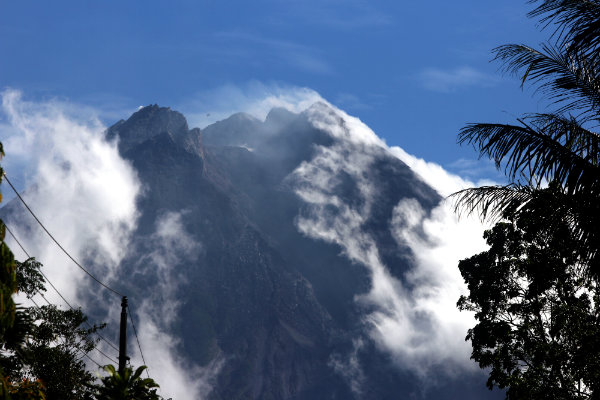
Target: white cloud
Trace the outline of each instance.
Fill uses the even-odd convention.
[[[346,380],[352,391],[358,398],[362,398],[363,392],[362,386],[363,386],[365,378],[364,373],[359,360],[359,353],[364,346],[364,341],[360,338],[353,340],[353,350],[348,354],[343,354],[335,353],[331,356],[328,364],[332,368]]]
[[[464,341],[466,330],[474,325],[475,321],[471,313],[461,312],[455,306],[460,295],[468,293],[457,267],[458,261],[483,250],[486,246],[482,236],[482,227],[477,219],[458,219],[447,203],[441,203],[428,217],[415,199],[404,199],[395,208],[390,228],[399,244],[406,245],[411,249],[413,268],[406,273],[404,285],[382,272],[374,275],[373,289],[363,300],[373,304],[387,304],[385,308],[370,314],[369,319],[373,325],[373,335],[382,348],[389,349],[403,367],[411,369],[421,376],[426,376],[433,367],[444,367],[444,372],[450,375],[458,374],[457,366],[469,370],[476,370],[475,364],[469,360],[470,344]],[[394,290],[385,287],[390,285]]]
[[[10,179],[26,190],[23,197],[43,223],[69,253],[90,268],[92,273],[116,289],[121,289],[116,277],[119,264],[133,246],[131,235],[137,224],[136,200],[142,189],[133,167],[119,156],[116,143],[104,140],[105,128],[87,106],[79,113],[77,105],[56,101],[40,103],[25,101],[18,91],[4,91],[2,95],[2,116],[7,120],[0,125],[0,132],[6,154],[2,164]],[[145,244],[151,247],[144,259],[147,269],[141,272],[157,275],[156,295],[138,304],[131,297],[132,308],[139,321],[140,340],[152,375],[161,386],[161,393],[181,400],[203,398],[210,392],[211,384],[222,365],[222,359],[218,358],[204,368],[184,363],[178,349],[178,340],[169,334],[173,319],[163,319],[177,309],[177,289],[182,278],[169,267],[179,259],[194,259],[203,249],[183,230],[182,219],[184,212],[163,214],[157,221],[156,231]],[[83,305],[84,311],[93,307],[85,300],[103,294],[101,288],[95,284],[64,255],[25,211],[8,216],[7,222],[28,252],[42,262],[44,272],[72,305]],[[107,322],[111,328],[118,326],[120,298],[111,295]],[[8,237],[9,244],[19,260],[24,258],[17,245]],[[57,295],[49,290],[46,295],[54,304],[62,304]],[[137,354],[131,358],[135,367],[143,363]],[[95,359],[102,364],[110,362],[94,352]],[[133,337],[130,333],[130,350],[135,349]],[[103,299],[92,306],[107,305]],[[114,354],[113,350],[104,347],[105,353]],[[10,189],[3,183],[3,192]]]
[[[23,184],[27,189],[23,196],[35,213],[63,246],[78,260],[90,259],[104,268],[95,272],[106,279],[110,277],[126,252],[130,233],[136,224],[137,212],[135,203],[140,187],[136,174],[129,164],[120,158],[115,143],[107,143],[103,137],[104,128],[98,120],[84,113],[85,118],[77,118],[74,109],[65,110],[59,102],[35,103],[24,101],[18,91],[7,91],[2,94],[2,111],[8,120],[9,129],[3,129],[2,134],[7,155],[3,165],[9,177]],[[23,219],[12,226],[23,241],[27,250],[46,265],[45,271],[50,278],[69,299],[78,299],[77,289],[89,283],[83,272],[78,270],[35,223],[31,216],[23,214]],[[26,170],[17,170],[15,166],[24,166]]]
[[[408,246],[412,251],[411,268],[401,277],[392,276],[381,257],[377,243],[363,227],[367,221],[378,189],[365,173],[381,152],[388,152],[397,156],[422,176],[424,180],[445,195],[473,184],[449,173],[438,165],[413,157],[399,148],[390,149],[363,123],[339,110],[326,106],[314,106],[307,111],[312,124],[339,139],[330,147],[318,146],[312,159],[301,164],[294,172],[291,178],[296,192],[309,206],[309,212],[297,217],[298,230],[311,237],[338,244],[349,259],[365,266],[371,272],[371,290],[356,299],[369,310],[365,316],[369,326],[369,334],[382,351],[388,352],[399,366],[431,381],[434,368],[438,375],[442,372],[449,376],[478,369],[469,359],[470,347],[464,340],[467,329],[474,324],[472,315],[458,311],[455,306],[458,296],[466,291],[457,267],[459,260],[484,249],[485,245],[482,238],[483,226],[476,220],[463,220],[459,222],[446,203],[442,203],[428,215],[414,199],[404,199],[395,208],[390,228],[399,245]],[[350,203],[336,195],[334,188],[344,174],[351,176],[356,184],[363,201]],[[340,359],[336,359],[335,366],[340,367]],[[352,386],[359,381],[350,379]]]
[[[408,153],[398,146],[389,147],[390,152],[401,160],[422,178],[422,180],[434,188],[444,197],[463,189],[476,186],[491,185],[495,185],[499,183],[488,178],[479,179],[475,183],[467,177],[454,174],[450,172],[437,163],[429,162]],[[469,163],[471,169],[482,168],[488,170],[489,164],[481,162],[482,163]]]
[[[204,367],[200,367],[182,362],[182,358],[178,353],[179,341],[160,328],[156,321],[148,317],[145,310],[140,318],[139,331],[144,333],[140,336],[140,341],[146,360],[151,368],[150,374],[160,385],[159,393],[165,398],[171,398],[179,400],[198,400],[205,399],[211,391],[217,376],[226,361],[223,357],[217,357]],[[142,365],[141,357],[137,356],[131,360],[137,365]]]
[[[494,86],[499,82],[499,78],[493,75],[482,72],[468,66],[464,66],[449,70],[445,70],[437,68],[427,68],[418,74],[418,78],[425,89],[437,92],[445,93],[452,92],[461,88],[468,87],[489,87]]]

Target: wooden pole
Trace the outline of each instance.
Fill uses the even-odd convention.
[[[122,308],[120,326],[119,358],[118,359],[119,363],[118,372],[122,376],[126,367],[127,355],[127,336],[126,332],[127,326],[127,297],[123,295],[122,300]]]

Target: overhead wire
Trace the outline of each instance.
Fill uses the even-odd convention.
[[[83,271],[95,281],[102,286],[113,293],[121,297],[125,296],[109,286],[97,278],[90,272],[86,269],[72,256],[66,250],[54,237],[48,230],[25,201],[13,185],[5,172],[3,172],[3,177],[9,185],[17,197],[24,206],[40,226],[52,240],[75,265]],[[147,366],[134,322],[130,312],[128,315],[133,328],[134,333],[143,364]],[[44,278],[70,308],[74,310],[74,308],[62,295],[41,271],[40,272]],[[19,246],[28,257],[31,258],[12,232],[6,227],[7,230],[15,240]],[[103,340],[110,345],[113,349],[118,350],[114,345],[107,340],[103,338],[100,334],[96,333]],[[149,377],[148,369],[146,367],[146,372]]]
[[[111,361],[116,364],[117,362],[114,358],[110,356],[105,353],[99,348],[95,346],[94,349],[95,350]],[[115,346],[102,336],[96,332],[90,332],[97,336],[107,344],[112,347],[118,351],[118,350]],[[39,292],[37,293],[45,300],[48,305],[53,305],[44,295],[43,293]],[[93,326],[86,321],[84,322],[93,330]]]
[[[147,366],[140,343],[136,328],[133,320],[130,303],[129,302],[127,307],[128,307],[130,311],[128,314],[129,319],[132,325],[134,333],[140,354],[140,355],[142,359],[143,365]],[[148,370],[148,366],[146,369],[146,373],[149,379],[150,376]]]
[[[76,347],[77,350],[82,353],[82,355],[86,357],[90,360],[100,368],[104,367],[94,359],[86,352],[78,347]],[[41,311],[41,308],[33,298],[29,298],[29,299],[34,305],[37,309]],[[52,305],[43,295],[42,293],[38,292],[44,299],[49,305]],[[111,358],[102,352],[101,351],[99,352],[112,361],[112,358]],[[66,344],[66,341],[63,340],[63,344]],[[98,350],[97,348],[94,349]]]
[[[54,237],[42,223],[36,215],[32,210],[27,204],[22,197],[18,192],[9,179],[5,171],[3,174],[3,176],[13,191],[22,203],[32,216],[42,228],[60,249],[83,271],[95,281],[102,286],[108,290],[121,297],[125,296],[109,286],[97,278],[90,272],[86,269],[72,256],[67,252],[64,248]]]
[[[39,268],[40,273],[45,280],[71,310],[76,311],[76,308],[72,306],[60,292],[52,283],[46,275]],[[21,249],[28,259],[32,258],[21,243],[16,236],[4,222],[5,228]],[[103,337],[99,332],[93,332],[97,336],[109,346],[118,352],[119,350],[116,346],[107,339]],[[88,328],[92,329],[95,327],[86,320],[84,322],[88,327]],[[38,291],[42,298],[44,298],[49,305],[51,304],[45,297],[42,292]]]

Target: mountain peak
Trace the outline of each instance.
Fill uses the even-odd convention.
[[[130,116],[129,120],[121,121],[108,129],[107,136],[110,139],[119,136],[119,147],[122,152],[126,151],[135,146],[162,133],[166,133],[170,135],[175,142],[180,142],[189,132],[187,121],[182,114],[167,107],[161,107],[156,104],[152,104],[141,108]]]
[[[265,121],[266,124],[277,125],[288,123],[298,116],[298,115],[292,112],[285,108],[281,107],[276,107],[271,109],[267,115]]]

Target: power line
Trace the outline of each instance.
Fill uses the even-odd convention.
[[[130,311],[128,314],[131,323],[133,328],[134,333],[140,353],[142,359],[143,365],[147,366],[142,350],[136,328],[134,323],[133,318],[131,315],[131,306],[129,302],[128,307]],[[146,373],[148,378],[150,378],[149,371],[148,373],[148,368],[146,368]]]
[[[115,365],[119,363],[113,358],[105,353],[97,347],[95,345],[94,350],[96,350],[97,351],[112,362],[113,362]]]
[[[97,347],[95,345],[94,350],[95,350],[114,363],[116,363],[116,361],[110,356],[105,353]],[[38,291],[38,294],[45,300],[48,305],[53,305],[44,295],[42,292]],[[95,334],[100,338],[105,341],[108,345],[114,347],[113,345],[96,332],[92,332]],[[31,297],[30,299],[33,303],[37,305],[34,300]],[[91,327],[91,325],[86,321],[87,325]],[[37,309],[40,309],[39,305]]]
[[[108,290],[121,297],[125,296],[124,295],[102,282],[86,269],[68,253],[58,241],[54,237],[42,223],[39,219],[27,204],[22,197],[15,188],[10,181],[5,172],[4,172],[3,176],[11,188],[22,203],[37,222],[48,235],[63,252],[83,271],[95,281],[102,286]]]
[[[75,309],[62,295],[43,272],[41,269],[39,271],[42,276],[60,297],[65,303],[67,306],[73,310],[75,310]],[[22,250],[27,257],[28,259],[32,258],[14,234],[9,228],[6,224],[4,224],[6,229],[12,237]]]
[[[41,269],[39,271],[42,276],[60,297],[65,303],[67,306],[73,310],[75,310],[75,309],[62,295],[43,272]],[[4,224],[6,229],[21,249],[27,257],[28,259],[32,258],[28,252],[26,251],[24,247],[14,234],[4,222]]]
[[[75,307],[72,306],[60,292],[52,283],[46,275],[40,269],[38,270],[47,283],[50,285],[59,296],[71,310],[76,311]],[[7,231],[15,241],[27,257],[28,259],[32,258],[21,243],[14,234],[4,222],[4,225]],[[115,350],[120,351],[117,347],[99,333],[95,332],[93,333]],[[91,329],[93,329],[93,327],[87,320],[83,322]],[[46,301],[49,305],[51,304],[39,290],[38,292]]]
[[[84,351],[78,347],[75,348],[79,351],[86,357],[94,363],[100,368],[103,368],[103,366],[95,360],[92,358]],[[40,312],[41,312],[41,307],[37,304],[33,298],[29,298],[29,299]],[[46,302],[50,305],[52,304],[44,297],[42,293],[38,292]],[[94,348],[97,350],[106,357],[111,360],[113,360],[111,358],[99,350],[100,349]],[[66,340],[65,342],[63,338],[63,344],[67,345],[66,344]]]
[[[101,281],[86,269],[65,250],[63,246],[59,243],[43,224],[23,199],[11,182],[4,171],[3,176],[15,194],[36,221],[47,234],[54,242],[67,256],[78,267],[99,284],[108,290],[121,297],[125,296]],[[129,314],[129,318],[133,328],[137,343],[143,363],[147,365],[145,361],[136,328],[132,317]],[[51,283],[44,274],[40,271],[41,274],[71,309],[74,309]],[[28,254],[20,243],[13,234],[9,231],[11,235],[19,245],[26,255]],[[117,348],[100,335],[98,333],[98,336],[107,342],[112,347],[115,349]],[[148,368],[146,372],[149,378]],[[98,366],[101,366],[93,360]],[[86,353],[86,356],[91,359]]]

